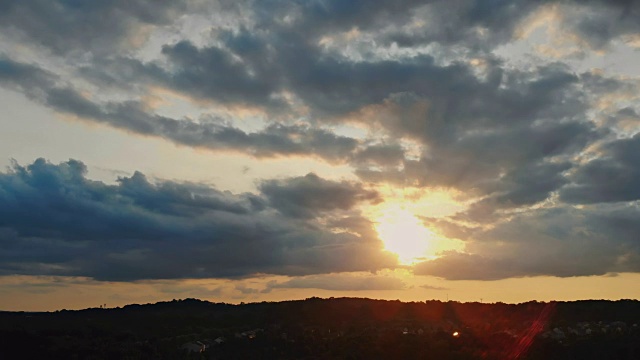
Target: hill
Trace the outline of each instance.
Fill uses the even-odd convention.
[[[65,310],[53,312],[0,312],[0,358],[42,359],[199,359],[391,359],[395,358],[488,359],[640,359],[640,302],[633,300],[608,301],[596,300],[569,302],[507,304],[466,303],[433,301],[407,302],[351,298],[309,299],[299,301],[267,302],[236,305],[189,299],[105,309],[97,308],[73,311]]]

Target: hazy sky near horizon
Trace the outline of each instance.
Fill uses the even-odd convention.
[[[316,296],[359,296],[406,300],[438,299],[504,301],[640,298],[640,91],[640,2],[631,0],[547,1],[458,0],[373,2],[361,0],[257,1],[147,0],[8,0],[0,6],[0,310],[46,310],[144,302],[190,297],[229,302],[295,299]]]

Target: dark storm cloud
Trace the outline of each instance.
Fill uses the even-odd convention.
[[[640,212],[635,205],[624,205],[615,207],[603,206],[586,209],[577,209],[569,207],[560,207],[549,209],[530,210],[515,216],[508,221],[499,222],[487,230],[477,229],[467,242],[467,253],[449,252],[437,259],[419,264],[414,268],[415,274],[432,275],[454,280],[494,280],[512,277],[537,276],[545,275],[562,277],[602,275],[612,272],[636,272],[640,270],[640,245],[635,232],[639,230]]]
[[[106,0],[88,1],[66,0],[37,0],[31,1],[7,0],[0,3],[0,27],[6,33],[21,37],[27,41],[47,48],[56,53],[62,54],[75,51],[80,52],[89,51],[108,55],[116,46],[121,49],[131,45],[135,40],[130,38],[137,36],[143,25],[167,24],[177,15],[186,8],[186,1],[162,0],[158,1],[138,0]]]
[[[75,159],[55,166],[41,159],[26,167],[15,164],[9,172],[0,175],[0,273],[10,274],[85,276],[101,280],[120,280],[221,277],[238,277],[261,273],[297,275],[347,271],[369,271],[395,265],[395,258],[381,251],[381,244],[377,238],[360,236],[349,232],[337,232],[324,227],[311,218],[303,220],[281,215],[268,205],[267,199],[260,195],[222,192],[202,185],[167,182],[150,183],[141,173],[119,179],[115,186],[85,178],[86,167]],[[341,189],[344,184],[319,179],[306,185],[307,190],[313,192],[313,185],[318,185],[321,193],[330,195],[330,189]],[[344,202],[353,205],[360,200],[359,194],[346,191],[341,196],[356,198]],[[303,200],[297,204],[303,212],[307,209]],[[289,183],[285,180],[281,185],[284,194]]]
[[[290,178],[283,180],[269,180],[261,182],[259,189],[267,198],[271,206],[287,216],[294,217],[315,217],[321,212],[329,212],[339,210],[349,210],[358,203],[363,201],[378,202],[382,200],[377,192],[364,189],[361,185],[348,182],[336,182],[323,179],[312,173],[303,177]]]
[[[640,150],[640,133],[630,138],[617,140],[604,145],[599,156],[580,167],[572,177],[572,184],[564,187],[560,193],[561,199],[566,202],[582,204],[631,201],[640,199]]]

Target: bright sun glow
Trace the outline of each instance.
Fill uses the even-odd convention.
[[[424,227],[419,219],[413,214],[402,207],[396,206],[385,210],[377,221],[376,229],[387,250],[398,255],[399,261],[404,264],[410,264],[425,258],[431,246],[431,241],[434,235],[431,231]]]

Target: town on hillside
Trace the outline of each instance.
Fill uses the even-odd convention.
[[[77,311],[63,310],[52,312],[0,312],[0,358],[7,359],[235,359],[546,359],[640,359],[640,302],[635,300],[556,302],[531,302],[519,304],[492,303],[462,303],[451,301],[404,302],[355,298],[337,298],[323,299],[314,297],[307,300],[242,304],[238,305],[189,299],[113,308],[103,306]]]

